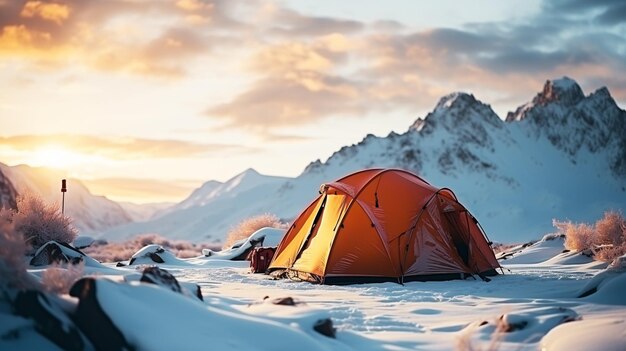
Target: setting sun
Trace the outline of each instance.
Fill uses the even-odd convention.
[[[86,156],[80,154],[55,145],[50,146],[46,146],[38,149],[33,153],[31,161],[29,163],[30,165],[54,168],[65,168],[76,165],[86,160]]]

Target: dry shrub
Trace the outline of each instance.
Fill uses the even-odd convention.
[[[582,223],[573,223],[570,221],[563,221],[553,220],[553,224],[559,232],[566,235],[565,246],[568,249],[578,251],[591,250],[597,259],[609,262],[618,257],[626,253],[626,221],[620,212],[612,211],[607,211],[602,218],[593,225]]]
[[[565,247],[570,250],[581,251],[589,248],[593,245],[594,228],[588,224],[582,223],[574,223],[570,221],[563,221],[553,220],[553,226],[566,236],[565,243]]]
[[[0,289],[9,288],[25,289],[34,287],[34,281],[29,275],[26,270],[27,266],[25,256],[28,247],[21,234],[17,233],[14,229],[13,223],[10,220],[12,214],[10,209],[0,208]]]
[[[198,245],[182,240],[171,240],[156,234],[144,234],[134,237],[133,239],[119,243],[114,242],[101,244],[95,243],[93,245],[82,250],[88,255],[101,262],[115,262],[127,260],[137,251],[147,245],[154,244],[160,245],[172,252],[179,258],[186,258],[200,256],[203,248],[208,247],[208,245]]]
[[[236,242],[245,239],[258,230],[265,227],[280,228],[286,228],[287,224],[280,221],[280,220],[275,214],[266,213],[265,214],[254,216],[243,220],[235,226],[230,229],[223,247],[224,249],[232,246]]]
[[[74,283],[82,277],[84,273],[84,262],[75,265],[71,264],[54,264],[47,268],[42,274],[41,282],[43,290],[51,293],[60,294],[68,294],[70,289]]]
[[[624,230],[626,227],[626,223],[621,213],[614,211],[606,211],[604,217],[597,221],[595,225],[596,232],[595,243],[599,245],[605,245],[622,246],[626,241],[626,234]]]
[[[594,254],[597,259],[606,262],[611,262],[615,259],[625,254],[626,252],[626,245],[619,245],[621,246],[607,247],[603,247],[599,249],[594,250]]]
[[[55,204],[47,204],[39,197],[31,194],[19,195],[17,201],[17,210],[11,211],[10,219],[16,232],[22,235],[25,241],[35,250],[47,242],[53,240],[65,243],[70,243],[77,237],[77,232],[72,226],[69,218],[61,214],[59,207]]]

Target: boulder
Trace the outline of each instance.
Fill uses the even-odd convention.
[[[13,309],[15,314],[34,321],[36,331],[61,348],[65,350],[74,350],[79,351],[91,348],[91,346],[71,319],[55,301],[56,297],[48,295],[42,292],[34,290],[19,291],[13,303]]]
[[[50,241],[43,245],[36,251],[34,257],[30,260],[30,265],[35,266],[43,266],[58,263],[66,263],[77,264],[83,261],[83,260],[86,255],[79,250],[74,248],[67,244],[55,241]]]
[[[70,290],[70,295],[79,299],[78,306],[74,315],[74,320],[76,324],[93,344],[96,350],[115,350],[134,350],[122,333],[113,322],[101,306],[98,300],[96,279],[92,278],[83,278],[76,282]]]
[[[192,296],[198,299],[203,302],[203,297],[200,286],[194,283],[181,283],[170,273],[166,270],[155,266],[144,268],[140,281],[157,285],[169,290],[180,293],[187,296]],[[125,278],[125,280],[130,281],[130,278]]]
[[[145,246],[134,254],[129,261],[129,265],[147,264],[160,263],[176,263],[180,261],[173,253],[167,250],[160,245],[153,244]]]
[[[142,274],[140,281],[155,284],[175,292],[181,293],[181,288],[179,283],[173,275],[166,270],[155,266],[145,268]]]

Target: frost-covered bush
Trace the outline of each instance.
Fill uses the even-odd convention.
[[[4,288],[13,288],[24,289],[33,287],[33,281],[26,271],[26,265],[25,254],[27,250],[27,246],[22,236],[15,231],[11,219],[12,215],[11,210],[2,208],[0,211],[0,291]]]
[[[565,234],[566,238],[565,243],[565,247],[571,250],[579,251],[586,250],[591,250],[597,259],[609,262],[616,258],[626,253],[626,221],[621,213],[614,211],[607,211],[602,218],[593,225],[582,223],[573,223],[570,221],[563,221],[553,220],[553,224],[561,234]]]
[[[74,283],[78,280],[83,277],[85,262],[81,262],[78,264],[54,264],[49,267],[42,273],[41,282],[43,290],[51,293],[60,294],[67,294]]]
[[[56,204],[47,204],[41,198],[31,194],[18,196],[17,201],[17,210],[13,211],[10,220],[16,232],[22,235],[26,243],[35,250],[47,242],[53,240],[65,243],[70,243],[77,237],[77,232],[73,227],[69,218],[61,214],[60,210]]]
[[[255,216],[245,219],[230,229],[223,247],[224,249],[232,246],[236,242],[249,237],[253,233],[260,229],[265,227],[280,228],[280,229],[287,228],[287,224],[280,221],[280,219],[274,214],[265,213],[261,215]]]

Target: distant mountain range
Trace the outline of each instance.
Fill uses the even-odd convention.
[[[67,184],[69,191],[65,199],[65,212],[72,220],[74,225],[80,233],[93,234],[101,232],[112,227],[118,226],[132,222],[131,216],[117,203],[102,196],[94,196],[80,181],[73,179],[68,179]],[[25,165],[11,166],[0,163],[0,189],[12,187],[14,189],[13,198],[19,194],[31,193],[39,196],[47,202],[61,204],[61,173],[49,169],[29,167]]]
[[[413,171],[437,187],[449,187],[479,220],[492,240],[504,242],[518,242],[536,238],[552,230],[551,222],[553,218],[581,221],[594,221],[607,209],[624,209],[626,205],[626,112],[618,107],[606,88],[601,88],[586,96],[575,81],[566,77],[546,82],[542,90],[529,102],[510,112],[504,121],[488,106],[467,93],[454,93],[443,97],[426,117],[417,119],[404,134],[391,133],[386,137],[367,135],[360,143],[342,148],[324,162],[318,160],[309,164],[301,175],[295,178],[269,177],[249,169],[225,182],[209,181],[196,190],[183,202],[167,208],[153,208],[138,221],[132,221],[128,211],[105,199],[99,200],[100,206],[91,213],[100,220],[76,220],[87,228],[95,228],[104,239],[121,240],[140,233],[158,233],[173,238],[205,242],[222,242],[229,228],[245,217],[270,212],[289,222],[316,197],[320,184],[334,180],[351,172],[370,167],[395,167]]]

